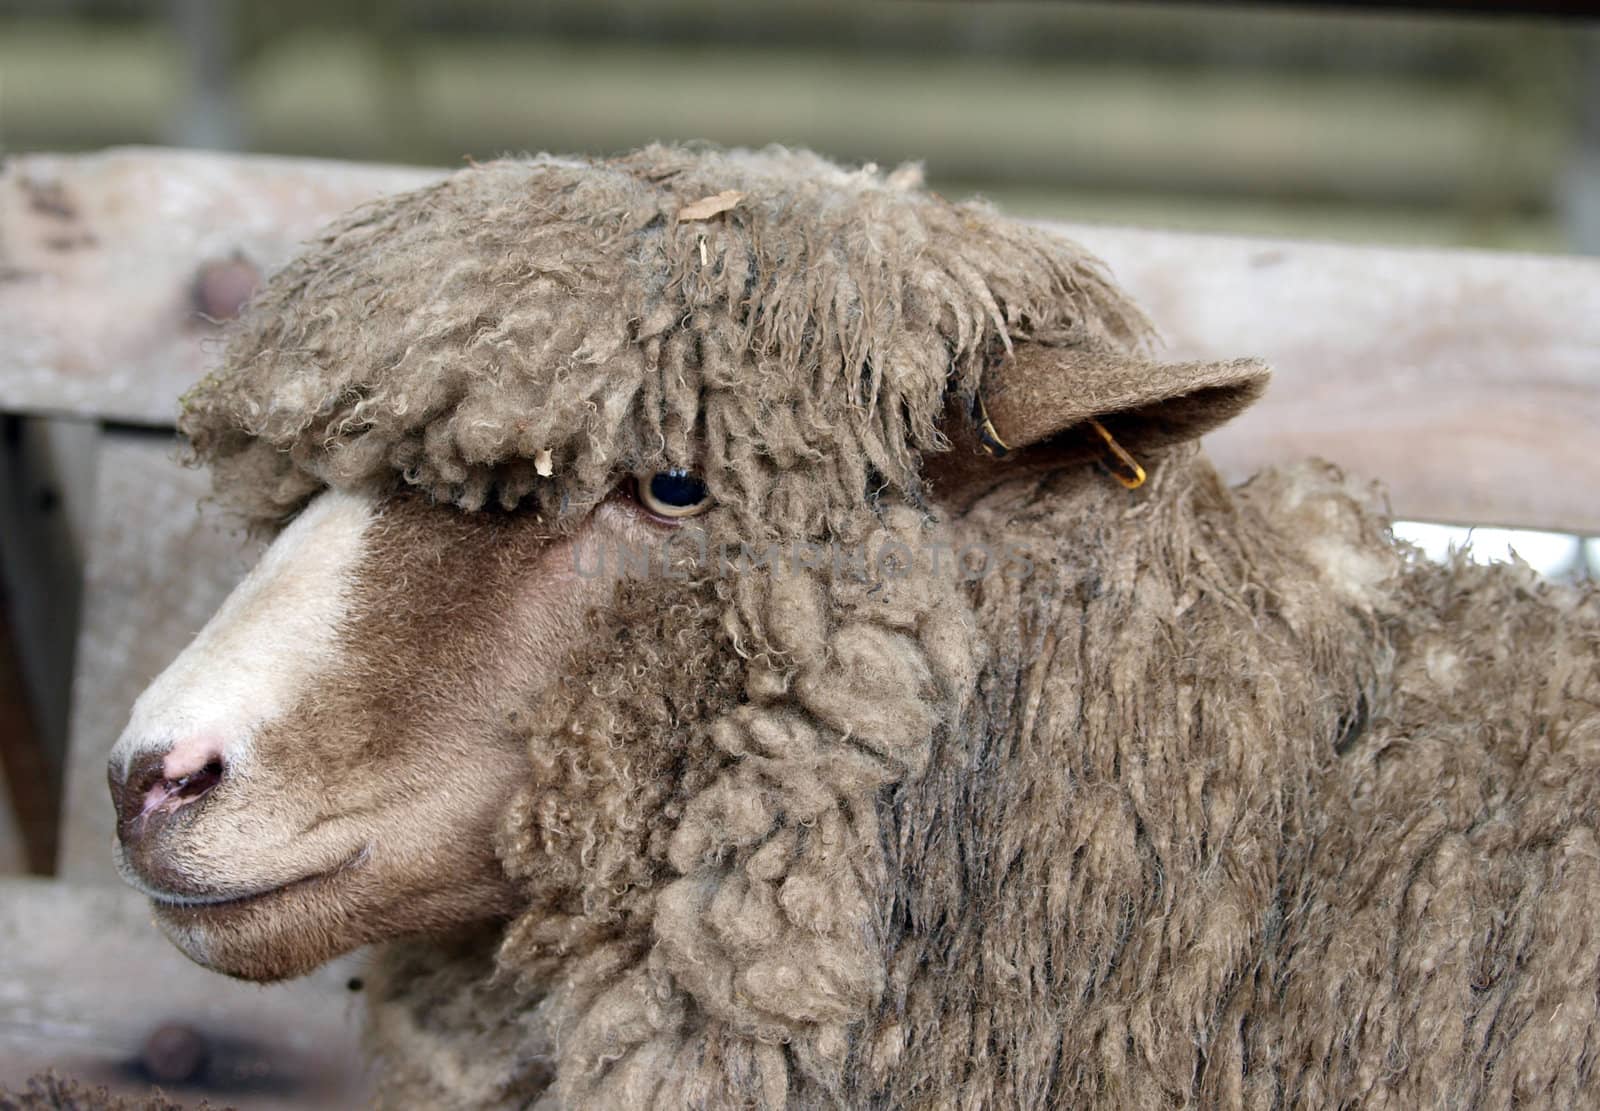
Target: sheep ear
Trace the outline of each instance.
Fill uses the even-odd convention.
[[[1103,343],[1056,346],[1023,341],[986,370],[974,400],[973,423],[979,445],[992,457],[1021,452],[1060,459],[1097,455],[1108,456],[1115,474],[1131,477],[1130,463],[1166,445],[1196,438],[1239,414],[1264,392],[1270,372],[1260,361],[1248,359],[1220,362],[1158,363],[1133,356]]]

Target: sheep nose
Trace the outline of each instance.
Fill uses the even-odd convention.
[[[126,846],[135,843],[154,825],[203,798],[222,782],[226,770],[220,751],[205,751],[197,755],[188,753],[181,763],[175,762],[171,753],[147,753],[134,757],[124,776],[115,761],[108,770],[108,779],[118,822],[118,837]]]

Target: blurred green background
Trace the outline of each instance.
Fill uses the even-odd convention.
[[[850,161],[924,160],[932,187],[953,197],[982,192],[1018,214],[1375,242],[1457,244],[1555,251],[1600,251],[1600,35],[1593,22],[1266,5],[658,0],[456,0],[351,3],[344,0],[0,0],[0,152],[145,143],[447,165],[523,150],[614,152],[654,138],[807,145]]]

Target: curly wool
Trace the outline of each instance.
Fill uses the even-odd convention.
[[[1004,219],[978,204],[952,204],[916,190],[916,172],[846,171],[804,151],[706,152],[655,146],[613,161],[511,160],[480,165],[423,190],[371,203],[336,225],[265,287],[236,326],[221,370],[186,395],[180,425],[227,500],[258,519],[281,519],[320,487],[389,486],[396,476],[466,510],[531,502],[554,521],[580,518],[626,471],[671,465],[697,467],[719,504],[739,509],[746,536],[775,520],[811,536],[856,512],[865,489],[916,494],[920,453],[945,446],[937,424],[951,378],[970,398],[987,357],[1021,336],[1134,348],[1146,323],[1089,257],[1058,236]],[[739,202],[707,219],[681,218],[694,202],[732,191]]]
[[[530,906],[509,928],[425,977],[397,965],[379,1012],[437,1016],[492,988],[507,1025],[436,1024],[431,1037],[378,1048],[395,1059],[475,1060],[474,1050],[512,1038],[493,1099],[437,1067],[394,1098],[452,1106],[513,1105],[530,1084],[560,1106],[1176,1106],[1582,1104],[1596,1092],[1593,899],[1600,800],[1600,596],[1538,582],[1526,569],[1421,564],[1387,540],[1374,496],[1325,466],[1268,473],[1231,492],[1199,457],[1181,452],[1158,465],[1145,498],[1088,473],[1008,481],[935,532],[953,544],[1004,527],[1049,574],[985,576],[951,590],[922,579],[866,637],[917,631],[868,700],[888,722],[936,723],[866,757],[845,735],[819,728],[831,697],[861,681],[842,650],[872,587],[812,574],[755,589],[816,652],[753,664],[717,635],[729,593],[751,587],[708,578],[666,598],[659,583],[632,584],[580,666],[581,688],[554,696],[552,724],[532,732],[536,774],[504,825],[503,859],[529,886]],[[918,690],[922,675],[949,676],[961,709]]]
[[[532,738],[536,775],[509,814],[501,852],[510,869],[529,885],[531,906],[508,931],[498,959],[532,991],[545,992],[538,1019],[562,1047],[559,1092],[570,1106],[672,1106],[752,1083],[780,1104],[789,1089],[837,1099],[848,1089],[843,1068],[852,1034],[881,998],[889,875],[877,808],[882,793],[921,774],[937,738],[960,719],[977,667],[970,613],[939,601],[925,560],[888,579],[833,566],[727,579],[708,577],[666,593],[658,583],[632,584],[579,664],[584,685],[557,693],[535,718],[555,723]],[[933,544],[941,530],[908,509],[895,509],[862,540],[875,551],[892,542],[914,552]],[[759,627],[728,627],[750,615]]]
[[[1138,345],[1140,318],[1077,251],[1041,233],[798,153],[720,154],[657,148],[611,162],[495,163],[351,217],[266,290],[231,347],[229,367],[190,397],[184,425],[226,494],[261,518],[281,517],[317,488],[417,486],[466,510],[517,503],[569,525],[631,469],[678,463],[704,472],[718,505],[701,520],[712,544],[782,539],[953,551],[1002,540],[1025,553],[1031,574],[955,576],[918,561],[900,578],[819,563],[796,570],[628,582],[572,659],[568,681],[527,714],[531,777],[503,818],[498,851],[528,901],[514,921],[462,939],[386,946],[372,981],[373,1040],[394,1106],[803,1107],[1576,1104],[1596,1098],[1595,828],[1600,816],[1600,620],[1594,595],[1536,584],[1516,569],[1429,568],[1392,544],[1374,494],[1321,465],[1268,473],[1229,491],[1192,446],[1151,457],[1146,487],[1130,493],[1083,464],[995,471],[971,502],[924,489],[947,404],[962,412],[997,351],[1025,337],[1122,352]],[[744,196],[718,216],[679,218],[688,205],[732,190]]]

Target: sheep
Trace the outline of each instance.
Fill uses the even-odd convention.
[[[844,169],[806,152],[652,147],[614,159],[511,158],[364,207],[335,225],[259,292],[235,328],[220,369],[185,396],[181,428],[224,502],[277,537],[258,567],[137,705],[109,760],[118,867],[186,955],[232,977],[279,980],[374,943],[366,1018],[387,1105],[443,1107],[1572,1106],[1598,1098],[1600,601],[1514,566],[1431,565],[1391,538],[1380,490],[1325,463],[1298,463],[1228,488],[1197,445],[1266,387],[1259,362],[1160,363],[1145,320],[1096,261],[1051,233],[922,191],[915,170]]]

